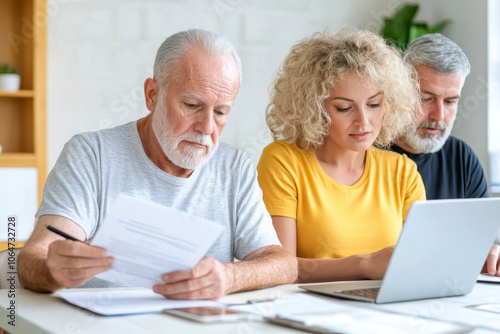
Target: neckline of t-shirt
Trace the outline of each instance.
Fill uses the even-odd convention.
[[[416,162],[423,162],[428,160],[447,150],[444,146],[449,147],[450,143],[451,143],[457,140],[457,138],[453,136],[450,135],[446,140],[442,147],[437,151],[436,152],[428,153],[414,153],[407,151],[396,144],[393,144],[397,153],[406,155],[412,160]]]
[[[198,177],[200,170],[203,166],[195,169],[191,175],[187,178],[177,177],[166,172],[161,169],[152,162],[146,154],[140,138],[137,126],[138,121],[133,121],[130,125],[132,129],[134,136],[134,140],[139,154],[141,158],[145,163],[148,168],[154,175],[159,177],[166,181],[177,185],[181,184],[182,185],[190,183]]]
[[[372,155],[372,146],[366,151],[365,162],[365,167],[361,178],[352,185],[348,186],[341,183],[333,179],[324,171],[319,162],[316,155],[315,151],[313,150],[310,151],[310,159],[314,165],[315,168],[319,170],[319,172],[322,176],[326,180],[336,186],[348,190],[353,190],[358,188],[362,186],[365,182],[368,177],[369,170],[370,170]]]
[[[400,147],[396,145],[397,149],[396,153],[405,155],[412,160],[417,163],[418,162],[422,162],[426,161],[430,159],[438,153],[439,151],[431,153],[415,153],[409,152]]]

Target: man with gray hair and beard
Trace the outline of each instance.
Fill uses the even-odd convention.
[[[464,81],[470,72],[470,65],[466,56],[457,44],[440,34],[436,33],[421,36],[410,43],[405,53],[405,60],[414,66],[419,78],[423,116],[418,125],[409,129],[396,140],[392,150],[409,156],[416,163],[425,185],[427,199],[464,198],[471,198],[488,197],[487,184],[483,170],[479,160],[470,147],[463,141],[450,135],[457,113],[457,107]]]
[[[483,169],[477,157],[471,148],[463,141],[450,135],[457,113],[457,107],[464,81],[470,72],[470,64],[465,54],[457,44],[440,34],[436,33],[422,36],[411,42],[405,52],[405,60],[415,68],[420,83],[422,118],[416,126],[407,129],[395,142],[391,149],[396,152],[405,154],[415,162],[422,177],[425,186],[427,199],[474,198],[488,197],[487,183]],[[500,276],[500,247],[494,244],[482,270],[483,273]]]
[[[244,153],[226,144],[219,144],[219,136],[225,126],[240,86],[241,76],[241,62],[232,44],[221,36],[208,31],[193,29],[175,34],[166,39],[158,50],[154,67],[154,77],[146,79],[144,86],[146,107],[151,113],[144,118],[110,129],[76,135],[65,146],[45,185],[42,203],[36,214],[37,221],[34,231],[18,256],[18,272],[22,286],[31,290],[52,292],[62,288],[79,286],[100,273],[110,269],[114,261],[103,248],[65,239],[46,230],[45,225],[49,224],[81,240],[91,239],[120,193],[148,200],[216,222],[224,226],[223,232],[203,259],[190,270],[166,273],[161,276],[163,283],[153,286],[153,291],[173,299],[216,299],[233,292],[267,287],[279,284],[292,283],[297,278],[297,260],[281,248],[263,201],[252,162]]]

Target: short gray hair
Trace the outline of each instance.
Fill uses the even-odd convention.
[[[219,34],[210,31],[199,29],[191,29],[179,32],[170,36],[162,43],[157,52],[154,64],[153,75],[154,79],[162,86],[167,84],[174,74],[174,65],[178,63],[187,51],[193,47],[198,46],[210,54],[219,56],[226,55],[231,55],[237,64],[241,85],[242,77],[242,70],[241,61],[234,46],[226,38]]]
[[[407,62],[414,66],[422,64],[431,68],[435,71],[442,74],[454,74],[460,72],[463,74],[464,78],[470,73],[470,64],[466,55],[456,43],[442,35],[437,33],[424,35],[412,41],[406,49],[404,57]]]

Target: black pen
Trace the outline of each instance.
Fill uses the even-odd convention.
[[[49,225],[46,225],[46,228],[51,231],[65,238],[70,240],[82,242],[82,243],[84,242],[80,240],[72,236],[71,236],[64,232],[56,228]]]

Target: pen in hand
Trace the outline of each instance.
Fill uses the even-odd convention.
[[[71,236],[64,232],[56,228],[49,225],[46,225],[46,228],[51,231],[65,238],[70,240],[82,242],[82,243],[84,242],[80,240],[72,236]]]

